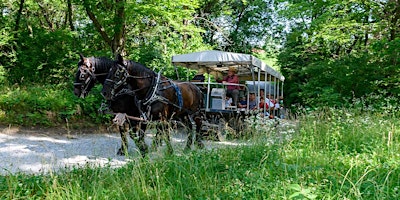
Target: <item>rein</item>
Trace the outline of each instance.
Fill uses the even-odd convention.
[[[144,76],[140,76],[130,75],[127,69],[123,67],[120,68],[123,70],[123,76],[120,80],[116,80],[106,79],[106,82],[109,82],[113,84],[113,88],[111,92],[111,99],[115,99],[122,95],[130,95],[135,97],[135,103],[137,106],[141,115],[143,116],[144,120],[147,120],[151,110],[151,104],[157,101],[173,106],[181,111],[183,110],[189,113],[194,113],[189,110],[183,107],[183,101],[181,92],[178,86],[168,79],[164,81],[162,80],[161,71],[158,72],[156,77],[148,74]],[[137,79],[146,79],[151,78],[151,84],[147,86],[132,90],[131,86],[127,81],[128,78]],[[173,88],[176,92],[178,104],[172,102],[168,99],[163,96],[158,94],[159,91],[165,90],[170,88]],[[147,88],[151,88],[147,92],[144,99],[137,99],[136,96],[137,92]],[[147,107],[147,115],[143,112],[141,108],[143,106]],[[118,88],[125,85],[125,87],[116,93],[113,92]],[[164,83],[169,83],[169,86],[160,86]]]
[[[73,85],[76,86],[81,86],[81,88],[82,94],[86,93],[88,89],[89,85],[92,80],[96,81],[97,80],[96,78],[97,76],[101,76],[108,75],[108,73],[104,73],[96,74],[92,72],[90,72],[88,78],[82,83],[78,83],[74,82]]]

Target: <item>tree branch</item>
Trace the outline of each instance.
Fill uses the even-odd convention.
[[[53,28],[53,24],[50,19],[49,17],[49,13],[47,11],[41,4],[42,3],[37,2],[38,5],[42,11],[43,17],[44,15],[45,20],[47,23],[47,24],[52,31],[54,30]]]
[[[124,0],[116,0],[116,6],[117,6],[116,10],[116,14],[114,20],[115,25],[114,26],[114,36],[111,47],[114,54],[118,52],[119,53],[123,53],[121,52],[124,45],[125,21],[125,5]]]
[[[92,13],[88,2],[85,0],[83,4],[84,4],[85,9],[89,17],[92,21],[96,29],[100,34],[104,41],[110,46],[112,46],[112,41],[107,34],[102,26],[97,19],[93,12]]]

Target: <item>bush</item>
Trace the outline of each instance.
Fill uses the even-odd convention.
[[[72,86],[68,85],[51,85],[43,86],[39,85],[27,86],[22,86],[14,85],[14,86],[1,89],[0,102],[0,124],[10,124],[30,126],[32,125],[55,126],[66,122],[67,119],[70,122],[79,122],[83,120],[87,122],[97,124],[107,122],[110,117],[105,115],[99,115],[97,112],[103,98],[99,95],[90,95],[85,99],[80,99],[74,96],[72,90]],[[97,90],[97,94],[99,89],[95,88]],[[96,94],[96,91],[92,92]]]

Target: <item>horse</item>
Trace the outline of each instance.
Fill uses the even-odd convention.
[[[152,121],[158,121],[165,122],[173,118],[184,122],[190,120],[188,124],[189,130],[188,139],[186,145],[185,150],[190,149],[193,142],[193,125],[196,125],[195,136],[195,144],[200,148],[205,147],[201,140],[202,136],[200,132],[202,123],[201,112],[201,108],[203,104],[203,94],[197,86],[189,82],[185,82],[173,81],[161,75],[142,65],[138,65],[132,61],[124,60],[121,55],[117,55],[117,64],[111,68],[101,91],[102,95],[108,100],[113,100],[117,94],[122,91],[132,93],[136,98],[136,104],[145,120]],[[169,153],[173,151],[170,143],[170,136],[165,137]],[[159,126],[156,136],[156,141],[159,132],[163,130],[164,126]]]
[[[101,57],[102,58],[90,57],[87,58],[80,54],[80,60],[78,63],[78,69],[75,76],[74,87],[74,94],[78,97],[85,98],[91,90],[97,82],[103,85],[111,67],[115,65],[115,61],[110,59]],[[136,133],[138,129],[138,121],[131,119],[141,117],[138,116],[139,110],[135,104],[135,100],[133,96],[127,94],[123,94],[114,99],[115,100],[108,101],[108,106],[110,110],[115,113],[126,113],[127,116],[131,116],[130,118],[128,117],[128,125],[129,133],[130,137],[134,140],[139,149],[142,156],[144,156],[148,151],[147,145],[144,142],[144,131],[146,128],[146,124],[140,124],[140,130],[137,136],[132,133]],[[125,127],[124,125],[118,125],[122,141],[121,146],[117,152],[117,155],[124,155],[127,151],[128,146],[127,141]]]

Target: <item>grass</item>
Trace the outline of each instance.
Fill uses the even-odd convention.
[[[137,158],[125,166],[115,169],[111,167],[97,168],[90,167],[73,169],[58,173],[36,175],[14,174],[0,177],[0,199],[400,199],[400,145],[399,141],[400,123],[396,117],[368,114],[357,114],[353,112],[340,110],[326,110],[305,115],[299,115],[297,128],[278,132],[258,120],[250,128],[254,135],[249,141],[252,145],[216,149],[209,151],[194,151],[181,155],[173,155],[153,160]]]

